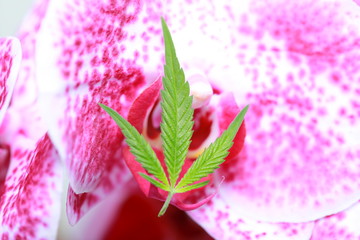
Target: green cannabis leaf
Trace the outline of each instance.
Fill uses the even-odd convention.
[[[134,155],[136,159],[142,166],[145,169],[151,174],[155,176],[159,181],[151,178],[144,174],[141,174],[142,177],[154,184],[154,185],[167,191],[169,191],[169,183],[160,162],[157,158],[155,153],[149,144],[145,139],[130,123],[121,116],[114,110],[100,103],[98,104],[114,119],[117,124],[121,129],[126,139],[125,140],[130,148],[130,152]]]
[[[142,135],[131,124],[112,109],[100,103],[99,104],[115,121],[122,131],[130,148],[131,153],[135,156],[135,158],[151,176],[139,172],[142,177],[157,187],[162,189],[168,192],[168,196],[164,204],[159,213],[159,216],[163,215],[166,211],[174,194],[186,192],[207,185],[210,181],[197,182],[215,171],[223,163],[229,152],[236,134],[240,126],[248,109],[248,105],[237,115],[228,128],[197,158],[181,179],[178,178],[184,164],[191,140],[193,124],[192,96],[190,96],[190,88],[177,58],[174,45],[168,28],[163,18],[161,19],[165,46],[165,61],[163,83],[164,88],[161,92],[162,121],[160,126],[161,130],[162,146],[164,152],[167,175],[152,148]]]
[[[163,143],[163,149],[165,158],[165,162],[168,170],[171,188],[175,188],[176,181],[177,181],[186,157],[187,152],[189,147],[192,134],[193,120],[192,97],[190,94],[189,82],[185,81],[185,76],[183,71],[180,67],[175,51],[174,45],[169,31],[164,20],[162,18],[162,24],[165,47],[165,61],[163,83],[164,88],[161,92],[162,101],[161,104],[162,111],[161,136]]]

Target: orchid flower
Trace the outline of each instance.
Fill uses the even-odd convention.
[[[5,239],[22,238],[54,238],[59,216],[62,167],[66,169],[65,178],[69,180],[66,209],[70,224],[75,225],[81,219],[91,215],[88,210],[98,211],[97,217],[106,215],[100,210],[128,207],[126,199],[136,192],[136,182],[145,196],[165,200],[162,192],[131,173],[143,171],[128,152],[123,136],[115,125],[96,103],[101,102],[111,107],[127,118],[148,140],[161,158],[159,94],[161,85],[157,78],[162,75],[163,51],[160,17],[167,19],[178,54],[195,100],[195,133],[188,157],[188,164],[225,129],[240,107],[250,103],[245,125],[240,130],[234,146],[223,167],[210,177],[212,185],[174,198],[173,205],[184,211],[208,233],[216,239],[360,239],[360,144],[359,137],[360,101],[360,57],[359,2],[350,0],[208,1],[123,1],[103,0],[99,1],[45,0],[38,3],[21,30],[20,38],[23,50],[23,60],[10,106],[6,113],[0,132],[8,163],[0,204],[0,236]],[[104,229],[109,228],[117,217],[113,215],[101,223]],[[82,237],[91,233],[94,224],[84,231]]]
[[[37,96],[35,80],[34,57],[34,46],[35,30],[40,18],[33,15],[27,23],[26,30],[19,36],[22,48],[18,39],[13,38],[1,39],[0,53],[2,92],[2,99],[1,116],[4,117],[0,129],[0,143],[1,149],[0,174],[0,239],[55,239],[60,215],[60,209],[62,181],[62,169],[56,151],[47,134],[47,129],[42,122],[37,109]],[[11,102],[9,108],[8,106],[11,98]]]

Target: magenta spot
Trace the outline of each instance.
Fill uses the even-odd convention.
[[[341,79],[341,77],[339,73],[332,73],[331,78],[332,81],[336,84],[340,83]]]
[[[34,238],[36,235],[36,229],[47,225],[47,218],[51,213],[49,208],[44,206],[52,203],[54,199],[51,198],[51,185],[53,180],[57,177],[54,168],[57,159],[53,158],[53,146],[47,135],[38,141],[35,149],[30,151],[25,149],[17,149],[17,154],[13,156],[13,160],[18,162],[21,166],[21,175],[9,174],[3,189],[4,194],[1,199],[0,206],[3,216],[1,225],[13,228],[21,222],[21,225],[16,232],[19,239],[25,239],[29,237]],[[46,217],[40,219],[39,214]]]

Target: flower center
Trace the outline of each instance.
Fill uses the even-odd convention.
[[[195,158],[200,155],[203,151],[218,135],[218,125],[213,123],[217,122],[213,107],[209,105],[211,99],[213,95],[213,90],[205,75],[195,72],[188,77],[188,81],[190,85],[190,94],[193,96],[194,120],[193,134],[187,157],[190,158]],[[162,148],[162,144],[160,136],[161,108],[159,98],[155,103],[144,122],[144,129],[143,134],[154,148],[160,149]]]

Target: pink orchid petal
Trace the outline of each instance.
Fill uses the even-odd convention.
[[[5,112],[9,104],[10,100],[18,73],[22,56],[22,52],[20,43],[18,39],[9,37],[7,38],[0,38],[0,123],[2,122]]]
[[[49,138],[46,134],[46,129],[39,116],[36,104],[36,99],[37,92],[34,79],[35,79],[34,66],[35,36],[45,10],[47,1],[39,1],[35,6],[32,14],[27,17],[26,23],[22,28],[20,35],[23,51],[23,57],[17,82],[15,86],[11,104],[6,114],[0,129],[0,144],[8,156],[6,169],[7,175],[1,192],[0,211],[0,234],[2,239],[55,239],[60,213],[60,200],[62,180],[62,169],[56,152]]]
[[[80,213],[85,213],[84,210],[92,210],[81,217],[81,220],[74,225],[70,225],[66,216],[62,216],[57,238],[60,239],[110,239],[103,236],[108,232],[110,227],[118,216],[117,213],[118,208],[122,206],[124,201],[133,190],[136,189],[136,182],[132,181],[127,182],[125,187],[121,184],[113,187],[112,191],[108,191],[106,197],[102,194],[107,191],[103,191],[96,190],[90,193],[80,194],[84,196],[81,209],[80,207]],[[69,206],[69,200],[67,203],[67,209]],[[89,194],[93,195],[89,198]],[[76,194],[73,191],[72,194]]]
[[[67,217],[70,225],[75,225],[80,219],[82,217],[95,205],[100,201],[99,197],[97,195],[94,191],[90,193],[85,193],[77,194],[72,190],[71,186],[68,187],[67,198],[66,206],[67,210]]]
[[[232,184],[224,184],[224,193],[229,195],[226,201],[235,206],[238,213],[244,217],[270,221],[309,221],[340,211],[348,207],[360,198],[359,165],[360,152],[357,137],[360,134],[357,119],[360,115],[358,68],[359,31],[357,25],[359,18],[359,7],[349,0],[342,1],[326,0],[313,2],[309,0],[293,1],[276,0],[278,1],[253,1],[215,2],[201,1],[188,5],[181,2],[163,5],[156,9],[169,15],[168,21],[178,52],[179,59],[183,64],[185,71],[195,68],[205,73],[212,83],[226,91],[234,91],[238,102],[242,104],[250,103],[251,109],[247,117],[248,135],[246,151],[232,170],[237,174]]]
[[[117,158],[117,151],[121,148],[121,144],[123,137],[114,121],[96,104],[100,102],[119,110],[120,108],[111,104],[103,97],[98,100],[89,93],[77,94],[73,91],[71,95],[76,99],[74,105],[66,107],[67,101],[65,98],[57,96],[44,94],[40,96],[40,106],[42,110],[50,111],[53,105],[58,106],[52,115],[47,115],[43,112],[44,119],[49,125],[49,133],[62,158],[65,162],[68,172],[71,187],[77,193],[89,192],[95,190],[107,173],[108,169],[112,167],[117,168],[121,165],[121,158]],[[82,98],[81,105],[77,104],[78,98]],[[99,88],[107,88],[104,85]]]
[[[20,66],[19,73],[14,87],[12,99],[10,105],[0,129],[1,143],[13,143],[16,139],[17,135],[21,135],[36,142],[45,135],[47,128],[43,123],[39,113],[37,104],[38,98],[38,93],[35,80],[36,76],[35,71],[35,59],[36,39],[37,33],[41,25],[41,21],[46,11],[48,0],[37,0],[30,14],[25,19],[24,24],[20,27],[19,37],[22,49],[22,60]]]
[[[230,3],[201,1],[189,5],[180,1],[165,5],[150,1],[141,9],[135,22],[120,29],[119,19],[124,19],[122,14],[137,11],[137,7],[122,9],[110,4],[112,11],[102,2],[79,3],[76,7],[66,1],[55,3],[49,12],[43,32],[38,67],[49,72],[39,82],[43,92],[54,92],[62,96],[66,90],[78,86],[78,92],[89,90],[88,82],[97,77],[104,79],[108,76],[106,71],[108,62],[116,61],[120,49],[127,61],[118,60],[127,67],[130,62],[134,66],[143,65],[142,71],[150,82],[155,70],[161,69],[159,58],[161,33],[158,20],[162,12],[169,16],[169,23],[178,52],[179,59],[183,63],[185,71],[194,68],[204,72],[213,84],[223,89],[236,92],[236,98],[242,104],[251,103],[251,110],[247,117],[248,138],[245,152],[234,168],[237,172],[236,183],[227,182],[223,191],[230,196],[226,199],[240,215],[258,219],[274,221],[309,221],[345,209],[360,198],[360,188],[357,182],[358,170],[359,148],[355,136],[359,135],[356,118],[359,114],[357,64],[358,31],[356,27],[358,6],[354,2],[347,0],[337,3],[333,1],[235,1]],[[47,97],[49,104],[47,109],[51,114],[53,124],[51,134],[62,156],[71,148],[65,144],[70,142],[61,133],[58,120],[65,117],[57,115],[67,111],[53,112],[54,101]],[[84,105],[86,110],[95,108],[95,104],[83,103],[84,96],[75,92],[70,99],[80,96],[78,106],[75,100],[69,101],[65,98],[62,109],[67,110]],[[81,179],[77,190],[92,189],[99,180],[89,183],[77,176],[72,179]],[[89,168],[92,174],[89,179],[100,178],[103,167],[97,172],[93,172],[98,165],[96,160]],[[121,38],[125,41],[114,41],[116,31]],[[97,57],[88,53],[91,49],[97,53]],[[86,129],[94,129],[93,125],[86,125]],[[90,146],[93,141],[81,141]],[[118,108],[122,114],[127,107]],[[354,4],[346,10],[345,4]],[[96,69],[89,72],[84,69],[89,68]],[[80,174],[86,170],[80,167]],[[76,121],[81,125],[85,121]],[[77,112],[72,110],[69,115]],[[152,61],[146,61],[151,56]]]
[[[123,161],[116,165],[112,165],[110,168],[106,169],[105,174],[101,181],[97,186],[92,192],[86,193],[76,194],[73,189],[69,185],[68,189],[66,205],[66,211],[69,222],[70,225],[74,225],[90,210],[95,207],[106,198],[115,191],[124,196],[126,196],[127,192],[131,190],[131,186],[130,188],[128,182],[131,178],[131,175],[124,162]],[[122,158],[122,156],[118,156],[118,158]],[[116,153],[120,155],[120,152]]]
[[[154,81],[158,71],[155,67],[157,61],[149,61],[136,46],[141,46],[145,44],[153,50],[155,46],[160,46],[160,38],[156,44],[148,42],[137,29],[144,26],[136,19],[140,5],[137,1],[116,2],[112,1],[55,1],[50,3],[47,16],[44,20],[39,38],[37,59],[39,76],[38,80],[41,96],[41,105],[44,117],[50,128],[49,133],[68,169],[71,187],[77,193],[89,192],[95,189],[104,175],[105,169],[121,159],[113,159],[114,152],[119,148],[123,138],[114,122],[96,103],[100,102],[113,108],[125,117],[132,102],[144,85],[145,80],[149,82]],[[148,73],[145,78],[144,71]]]
[[[77,194],[72,190],[71,186],[68,187],[67,198],[66,206],[67,210],[67,217],[70,225],[75,225],[85,213],[89,211],[92,207],[100,201],[99,197],[95,194],[94,195],[94,191],[90,193],[85,193]]]
[[[19,109],[26,109],[30,105],[35,102],[38,96],[38,92],[35,79],[36,79],[35,66],[36,66],[35,59],[36,46],[37,38],[36,40],[37,34],[41,26],[42,20],[46,12],[49,0],[37,0],[29,14],[25,18],[19,30],[18,37],[20,40],[22,48],[22,58],[21,67],[15,87],[13,95],[13,99],[11,103],[12,106],[15,106]]]
[[[10,162],[10,156],[9,151],[10,153],[10,147],[6,144],[1,143],[0,146],[0,195],[1,197],[4,186],[5,181],[8,168],[9,168]]]
[[[314,224],[313,222],[305,223],[267,223],[255,221],[247,219],[243,219],[234,211],[232,206],[227,204],[222,198],[228,197],[218,194],[207,204],[200,208],[189,212],[188,213],[192,219],[200,224],[210,235],[216,239],[222,239],[235,240],[239,239],[264,240],[282,239],[291,240],[305,240],[310,238]]]
[[[23,136],[17,137],[11,146],[11,161],[0,202],[0,233],[1,239],[54,239],[56,234],[60,212],[60,202],[62,178],[62,170],[55,151],[51,142],[47,135],[36,142]]]
[[[238,79],[243,88],[237,92],[237,100],[251,104],[250,110],[246,118],[248,130],[244,153],[230,171],[236,173],[233,182],[224,184],[221,188],[228,204],[236,207],[238,214],[244,217],[266,221],[284,221],[295,222],[312,220],[344,210],[360,199],[360,146],[357,137],[360,133],[359,127],[360,103],[358,99],[360,94],[359,81],[360,72],[358,67],[360,56],[358,49],[360,36],[357,25],[360,9],[348,1],[339,2],[327,1],[279,1],[268,2],[258,1],[251,8],[254,15],[237,24],[245,38],[254,38],[237,51],[240,66],[236,66],[244,80]]]
[[[358,202],[353,206],[346,210],[337,214],[326,217],[315,222],[314,230],[312,235],[311,240],[330,240],[334,239],[349,240],[356,240],[360,239],[360,230],[359,226],[360,220],[360,203]]]

